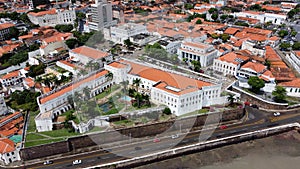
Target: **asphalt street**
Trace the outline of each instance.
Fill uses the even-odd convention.
[[[200,141],[206,140],[210,140],[228,136],[238,134],[244,133],[257,130],[276,126],[300,121],[300,113],[296,112],[292,113],[284,112],[280,117],[274,117],[272,113],[261,113],[258,109],[247,108],[248,116],[248,120],[242,123],[238,124],[231,125],[224,129],[219,128],[219,127],[213,130],[199,131],[194,132],[184,135],[179,134],[179,137],[174,139],[171,136],[167,137],[158,137],[160,142],[154,142],[153,138],[140,142],[130,144],[122,145],[108,149],[104,152],[102,151],[85,154],[79,154],[75,157],[68,157],[61,159],[53,161],[53,164],[47,165],[43,165],[43,162],[36,164],[30,165],[21,168],[43,168],[47,169],[59,168],[63,169],[68,168],[80,168],[92,166],[107,163],[139,156],[161,151],[176,147],[178,147],[196,143]],[[82,163],[78,165],[73,165],[72,161],[77,159],[82,161]]]

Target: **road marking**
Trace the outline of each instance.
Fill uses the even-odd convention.
[[[239,126],[229,127],[225,129],[220,130],[216,130],[216,132],[222,132],[228,130],[237,129],[235,128],[240,128],[248,126],[253,126],[259,124],[261,124],[265,122],[265,119],[262,119],[253,123],[245,124],[240,124]],[[203,131],[205,132],[198,131],[200,132],[193,133],[189,135],[187,134],[185,137],[185,139],[193,137],[195,137],[195,135],[202,133],[209,133],[212,131]],[[72,159],[68,159],[70,160],[65,160],[58,162],[53,162],[55,163],[49,165],[47,166],[51,166],[59,164],[63,164],[68,162],[72,162],[74,160]],[[97,152],[97,154],[81,157],[79,158],[82,159],[86,159],[92,157],[100,156],[108,153],[102,153],[98,154]],[[294,115],[286,116],[288,115],[284,115],[280,116],[282,117],[281,119],[277,119],[277,121],[279,121],[283,119],[287,119],[287,118],[299,116],[299,114],[292,114]],[[124,147],[123,150],[115,150],[112,152],[123,152],[132,148],[131,146],[127,147]],[[158,143],[154,143],[150,140],[149,139],[149,144],[144,146],[149,147],[155,146],[155,144],[160,144]],[[167,139],[162,139],[160,143],[165,142],[167,143],[170,139],[171,138],[165,138]],[[39,166],[37,167],[32,167],[35,168],[42,168],[46,166]],[[102,157],[102,159],[107,159],[112,157]],[[184,143],[188,142],[188,140],[183,140],[182,143]],[[34,164],[32,165],[37,165],[35,164]]]
[[[283,115],[275,117],[275,116],[269,118],[270,122],[274,122],[283,120],[294,117],[299,116],[299,114],[289,114],[287,115]]]

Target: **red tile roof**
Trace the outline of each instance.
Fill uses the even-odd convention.
[[[18,77],[19,75],[19,70],[18,70],[16,71],[15,71],[8,73],[5,75],[0,78],[2,79],[9,79],[14,77]]]
[[[25,82],[30,88],[33,87],[34,87],[35,83],[33,79],[29,78],[25,78]]]
[[[241,30],[238,28],[237,28],[230,27],[226,29],[224,33],[228,34],[233,35],[237,32]]]
[[[38,12],[37,13],[31,12],[28,13],[28,15],[33,15],[31,16],[39,17],[45,15],[52,15],[56,14],[56,9],[52,8],[51,10]]]
[[[57,61],[68,66],[73,68],[77,67],[75,65],[65,60],[59,60],[61,61]]]
[[[10,152],[13,152],[15,150],[14,143],[13,141],[8,139],[9,138],[0,138],[0,153],[2,154]]]
[[[247,62],[246,64],[241,67],[242,68],[247,68],[251,69],[256,72],[259,73],[263,72],[266,68],[267,67],[263,65],[263,64],[255,62]]]
[[[93,59],[98,59],[103,58],[108,56],[108,53],[100,51],[96,49],[85,46],[81,46],[81,47],[76,48],[71,51],[74,53],[76,53],[81,55],[86,56]]]
[[[120,61],[131,65],[131,67],[130,74],[137,75],[140,77],[156,82],[162,81],[170,86],[177,88],[181,90],[186,90],[190,88],[196,88],[200,89],[205,86],[210,86],[213,84],[206,82],[190,78],[180,75],[171,73],[157,69],[149,67],[139,64],[128,61]]]
[[[113,62],[108,65],[116,68],[125,68],[126,66],[126,65],[120,62]]]
[[[100,72],[99,72],[94,75],[90,76],[89,77],[82,80],[74,84],[68,86],[62,89],[47,96],[42,98],[40,98],[40,103],[43,104],[47,102],[64,94],[73,90],[74,90],[81,85],[85,83],[88,83],[102,76],[104,76],[109,72],[105,70]]]
[[[6,29],[12,27],[16,26],[15,25],[11,23],[2,23],[4,24],[0,24],[0,30]]]
[[[232,63],[236,65],[240,64],[240,63],[245,61],[249,59],[249,57],[238,54],[234,52],[232,52],[225,54],[226,55],[220,57],[220,58],[217,59],[223,61],[230,63]]]
[[[300,88],[300,78],[298,78],[291,80],[291,81],[279,83],[280,86],[289,87],[291,87]]]

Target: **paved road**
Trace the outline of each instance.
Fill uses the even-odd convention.
[[[279,125],[300,121],[300,113],[282,113],[282,115],[278,117],[273,117],[273,113],[262,113],[256,109],[248,108],[246,112],[249,112],[248,116],[248,120],[241,124],[237,124],[229,126],[225,129],[207,130],[203,132],[194,132],[184,136],[180,136],[179,138],[173,139],[169,136],[170,137],[163,138],[158,142],[153,142],[153,139],[140,143],[136,143],[128,145],[124,145],[106,150],[105,152],[101,151],[83,155],[79,155],[75,158],[66,158],[58,160],[55,160],[53,164],[45,166],[41,163],[33,165],[28,166],[25,168],[50,168],[48,169],[59,168],[63,169],[66,168],[81,168],[90,166],[94,166],[98,164],[102,164],[115,161],[129,158],[161,151],[175,147],[178,147],[195,143],[199,142],[199,140],[214,139],[236,134],[239,134],[269,127],[273,127]],[[82,164],[74,166],[72,165],[72,161],[76,159],[82,159]]]

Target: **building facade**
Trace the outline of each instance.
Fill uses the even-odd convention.
[[[107,0],[96,0],[95,3],[90,6],[90,11],[88,25],[90,30],[92,30],[99,31],[106,27],[108,27],[112,26],[116,24],[116,21],[113,21],[112,6],[111,2],[107,2]]]
[[[103,52],[99,50],[86,46],[83,46],[79,47],[69,51],[69,55],[72,60],[77,61],[78,61],[83,64],[86,65],[90,62],[96,62],[100,64],[102,66],[104,61],[110,61],[112,60],[112,56],[108,53],[107,52]]]
[[[31,22],[37,25],[42,26],[55,26],[59,24],[74,24],[75,18],[76,20],[76,14],[74,9],[68,9],[70,10],[64,9],[58,9],[52,8],[51,10],[45,11],[37,12],[39,13],[29,12],[27,15]]]
[[[52,130],[52,120],[59,115],[71,109],[72,108],[69,102],[69,97],[73,97],[75,92],[81,92],[85,88],[90,88],[90,97],[93,97],[101,93],[106,89],[109,88],[112,83],[105,75],[109,72],[102,69],[101,70],[89,74],[84,77],[50,92],[45,94],[38,97],[37,100],[39,106],[40,114],[36,116],[35,121],[37,128],[38,132]]]
[[[114,26],[110,28],[110,40],[116,43],[120,43],[123,44],[124,42],[124,40],[126,40],[136,35],[143,34],[149,34],[147,30],[147,27],[143,25],[139,24],[131,23],[127,23],[120,26]]]
[[[242,63],[244,63],[249,60],[249,57],[237,54],[233,52],[232,52],[225,54],[226,55],[219,57],[221,58],[214,59],[213,68],[213,70],[220,72],[221,72],[225,75],[231,75],[236,76],[238,71],[240,68]]]
[[[287,17],[286,15],[282,14],[277,14],[261,12],[247,11],[243,11],[245,12],[235,12],[234,15],[236,17],[245,17],[255,19],[257,19],[262,23],[270,22],[277,25],[280,25],[284,23]]]
[[[15,25],[11,23],[4,23],[0,24],[0,41],[6,40],[9,36],[10,30],[10,28],[14,27]]]
[[[193,79],[184,75],[181,75],[166,71],[154,68],[138,63],[132,61],[124,60],[119,60],[121,61],[111,63],[105,66],[105,69],[117,75],[122,75],[122,78],[118,78],[114,76],[114,83],[120,83],[123,81],[128,81],[129,85],[133,85],[133,81],[136,79],[140,79],[139,91],[149,95],[152,102],[159,104],[163,104],[167,106],[171,109],[172,113],[178,116],[184,114],[198,110],[205,106],[209,106],[218,103],[222,104],[225,100],[220,97],[221,91],[221,84],[218,84],[200,79]]]
[[[194,60],[197,61],[199,61],[201,65],[201,67],[205,67],[210,65],[213,64],[213,60],[217,58],[218,56],[218,52],[212,45],[208,45],[203,43],[195,42],[184,41],[181,45],[177,52],[180,60],[181,60],[185,59],[190,62]]]
[[[17,161],[21,160],[20,158],[18,149],[16,149],[15,144],[13,141],[7,138],[0,138],[0,162],[1,160],[4,164],[8,164]]]

